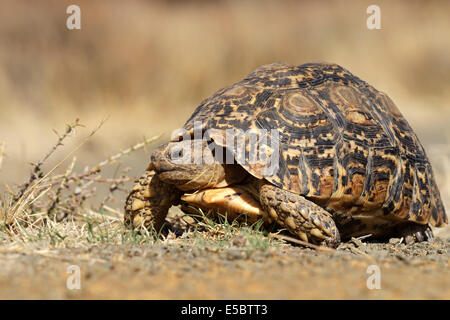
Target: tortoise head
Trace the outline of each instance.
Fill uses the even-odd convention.
[[[154,170],[158,173],[161,180],[166,183],[175,185],[179,189],[183,191],[192,191],[209,188],[225,187],[231,184],[241,182],[247,174],[245,170],[239,165],[235,164],[223,164],[215,159],[214,152],[205,140],[194,140],[196,139],[165,143],[154,150],[151,156],[151,162],[147,170]]]

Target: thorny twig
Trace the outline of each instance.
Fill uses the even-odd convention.
[[[72,161],[62,179],[56,191],[56,194],[48,210],[48,214],[52,214],[56,207],[59,202],[61,193],[62,191],[66,186],[67,180],[69,176],[72,172],[75,165],[76,160],[75,156]]]
[[[26,190],[30,187],[33,182],[39,178],[42,178],[43,174],[41,170],[41,167],[60,146],[63,146],[63,141],[72,133],[75,128],[84,126],[79,123],[79,119],[76,119],[75,122],[66,126],[66,129],[63,135],[59,135],[57,131],[53,130],[58,137],[56,144],[35,164],[33,166],[31,174],[27,182],[23,184],[23,185],[19,187],[19,192],[15,195],[14,200],[16,202],[23,196]]]
[[[311,243],[298,239],[288,236],[278,234],[274,233],[269,233],[269,237],[275,238],[279,240],[283,240],[298,244],[315,249],[319,251],[331,252],[335,252],[336,250],[332,248],[323,246],[315,245]]]
[[[74,128],[81,126],[78,119],[72,124],[67,126],[65,133],[58,136],[57,142],[51,149],[40,161],[33,165],[30,177],[19,189],[8,206],[7,215],[5,212],[5,225],[9,227],[13,225],[20,224],[25,226],[46,223],[49,218],[59,221],[69,216],[74,216],[81,211],[86,212],[84,205],[85,201],[96,195],[96,183],[109,183],[108,196],[100,203],[100,209],[109,208],[106,204],[114,199],[113,192],[126,189],[124,184],[135,179],[127,175],[129,168],[125,168],[118,178],[117,176],[120,166],[118,166],[112,178],[101,177],[101,171],[103,167],[114,163],[123,156],[140,149],[159,138],[159,136],[144,140],[129,148],[111,156],[91,168],[87,167],[81,172],[75,172],[77,158],[73,157],[72,161],[63,174],[55,174],[56,170],[100,129],[104,121],[95,129],[76,147],[70,152],[53,168],[44,174],[42,167],[46,162],[70,135]],[[16,226],[12,229],[23,228],[20,226]],[[111,213],[115,210],[107,210]]]

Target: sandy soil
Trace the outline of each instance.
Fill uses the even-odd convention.
[[[82,248],[67,248],[55,250],[40,249],[38,244],[25,250],[21,247],[5,246],[0,249],[0,299],[144,299],[353,299],[450,299],[449,239],[438,238],[433,241],[410,245],[401,244],[399,239],[393,239],[387,244],[365,243],[355,239],[340,246],[335,252],[325,252],[288,245],[261,250],[250,250],[239,246],[239,241],[229,248],[185,246],[178,238],[147,246],[89,246]],[[66,283],[70,275],[66,269],[72,265],[80,266],[80,289],[68,289]],[[377,265],[380,269],[380,289],[368,289],[367,280],[373,274],[367,272],[370,265]]]

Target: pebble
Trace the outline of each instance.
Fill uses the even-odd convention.
[[[389,241],[390,244],[400,244],[402,241],[402,239],[400,238],[390,238]]]
[[[235,260],[242,259],[246,258],[246,254],[242,250],[236,249],[232,248],[234,249],[231,249],[227,252],[226,257],[229,260]]]

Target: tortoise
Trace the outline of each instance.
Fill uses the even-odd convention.
[[[274,223],[304,241],[334,247],[346,239],[368,235],[375,239],[388,239],[392,237],[403,237],[407,243],[423,241],[434,238],[430,226],[439,227],[448,223],[445,211],[429,160],[418,138],[393,101],[386,95],[337,64],[311,63],[295,66],[282,63],[274,63],[259,67],[237,83],[219,90],[199,104],[182,129],[173,134],[170,141],[153,151],[147,172],[139,179],[126,200],[124,221],[127,226],[160,229],[170,207],[179,204],[187,211],[190,206],[227,214],[228,218],[244,217],[250,221],[261,219],[268,224]],[[274,169],[269,171],[268,159],[273,159]]]

